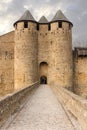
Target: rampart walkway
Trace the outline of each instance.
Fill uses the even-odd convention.
[[[41,85],[32,96],[28,101],[26,104],[17,114],[13,121],[3,130],[75,130],[65,111],[64,110],[61,105],[56,98],[52,91],[50,87],[46,85]]]

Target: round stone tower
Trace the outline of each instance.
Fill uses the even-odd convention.
[[[38,51],[37,47],[38,41],[37,27],[37,23],[29,11],[27,10],[23,15],[18,21],[14,23],[15,31],[15,48],[14,53],[15,51],[14,68],[14,87],[15,89],[19,89],[23,87],[26,87],[35,82],[38,80],[38,62],[37,49]]]
[[[73,24],[65,17],[61,10],[59,10],[54,17],[50,23],[50,27],[49,42],[50,46],[49,51],[50,55],[49,66],[50,71],[49,69],[50,76],[49,74],[49,83],[51,84],[56,83],[61,86],[71,89],[72,88],[73,80],[73,70],[72,53],[72,28]]]
[[[42,16],[39,21],[38,24],[38,58],[39,72],[39,78],[41,83],[43,80],[45,81],[44,79],[46,79],[46,84],[47,82],[48,84],[48,76],[49,72],[48,74],[49,62],[49,51],[48,36],[48,29],[49,31],[48,25],[48,21],[45,16]]]

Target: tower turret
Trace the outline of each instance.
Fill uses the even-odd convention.
[[[73,75],[73,70],[72,53],[72,28],[73,24],[65,17],[61,10],[59,10],[55,15],[51,22],[50,23],[50,27],[51,29],[49,37],[50,37],[50,51],[49,49],[50,55],[50,61],[49,59],[50,63],[49,65],[50,71],[50,76],[49,74],[50,78],[49,76],[50,83],[55,83],[59,84],[59,85],[64,87],[71,88],[72,86],[73,80],[72,82],[73,78],[72,79]]]
[[[38,40],[37,33],[37,23],[29,11],[27,10],[19,20],[14,23],[15,29],[15,53],[14,74],[14,79],[15,89],[18,89],[22,87],[26,87],[33,83],[37,81],[38,78],[37,73],[38,69],[37,71],[38,66],[37,49],[37,44]]]
[[[48,66],[49,62],[48,64],[49,54],[49,50],[48,39],[48,35],[49,23],[45,16],[42,16],[39,21],[38,24],[39,28],[38,35],[38,57],[39,69],[40,79],[45,76],[47,79],[47,84],[48,82]]]

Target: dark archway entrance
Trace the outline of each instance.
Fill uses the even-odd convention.
[[[41,76],[40,79],[40,84],[47,84],[47,77],[45,76]]]
[[[41,62],[39,66],[39,70],[40,74],[39,77],[40,75],[40,84],[47,84],[47,80],[48,72],[48,63],[46,62]]]

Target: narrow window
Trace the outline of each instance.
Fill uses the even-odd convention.
[[[60,20],[59,24],[59,28],[62,28],[62,22]]]
[[[24,22],[24,28],[28,28],[28,22]]]
[[[39,24],[37,24],[37,30],[39,30]]]
[[[48,29],[50,32],[51,28],[50,23],[48,26]]]

